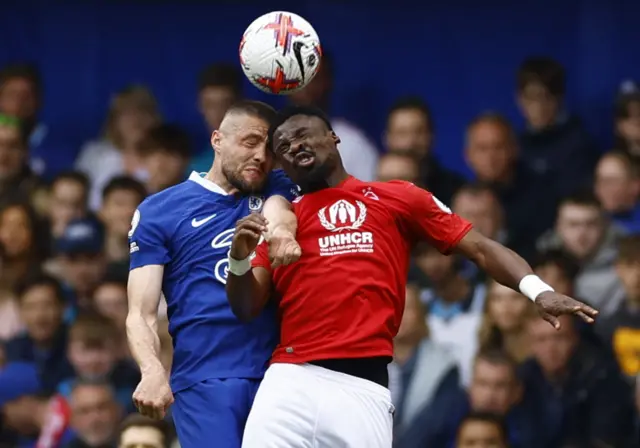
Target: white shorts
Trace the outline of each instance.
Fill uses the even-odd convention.
[[[242,448],[388,448],[392,447],[393,409],[389,390],[373,382],[313,365],[273,364],[268,369],[258,391],[245,428]]]

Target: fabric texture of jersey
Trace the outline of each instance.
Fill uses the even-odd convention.
[[[426,239],[442,253],[448,254],[471,228],[471,224],[453,213],[429,192],[403,181],[365,183],[351,177],[337,187],[326,189],[296,198],[293,202],[298,222],[297,238],[302,250],[302,258],[292,265],[276,268],[272,273],[274,288],[279,300],[279,313],[281,317],[281,340],[273,355],[272,362],[299,363],[325,359],[392,356],[392,340],[398,330],[404,308],[404,299],[410,252],[415,242]],[[252,262],[254,267],[261,267],[271,271],[266,245],[261,243]]]
[[[248,325],[240,323],[232,312],[227,302],[225,288],[228,266],[227,254],[233,237],[236,221],[252,212],[260,212],[267,196],[279,194],[291,200],[297,192],[297,187],[280,170],[270,173],[263,195],[227,195],[216,185],[194,172],[187,181],[147,198],[139,207],[134,216],[130,233],[130,270],[147,265],[165,265],[162,290],[166,299],[170,333],[173,339],[174,354],[171,378],[172,389],[175,393],[203,380],[214,378],[262,378],[278,336],[275,309],[269,308],[259,317]]]

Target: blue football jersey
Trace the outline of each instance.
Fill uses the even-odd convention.
[[[195,172],[184,182],[147,198],[139,207],[134,216],[130,233],[130,270],[147,265],[164,265],[163,293],[167,301],[170,333],[173,339],[174,354],[170,385],[175,393],[198,382],[213,378],[261,378],[265,370],[279,336],[275,306],[269,306],[261,316],[248,324],[241,323],[233,314],[227,301],[225,289],[228,266],[227,256],[235,229],[235,222],[253,211],[260,212],[267,196],[279,194],[290,200],[297,194],[298,189],[281,170],[271,172],[263,194],[245,196],[227,195],[216,185]]]

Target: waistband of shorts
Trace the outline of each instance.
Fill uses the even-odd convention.
[[[275,363],[270,366],[268,370],[273,370],[290,371],[300,369],[311,375],[322,379],[328,381],[365,391],[369,393],[377,395],[386,400],[391,400],[391,395],[389,389],[371,381],[367,380],[351,375],[327,369],[326,368],[307,363],[303,364]]]

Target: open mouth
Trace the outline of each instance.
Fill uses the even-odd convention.
[[[296,165],[302,167],[307,167],[312,165],[315,161],[315,157],[313,154],[306,152],[302,152],[297,154],[294,160]]]

